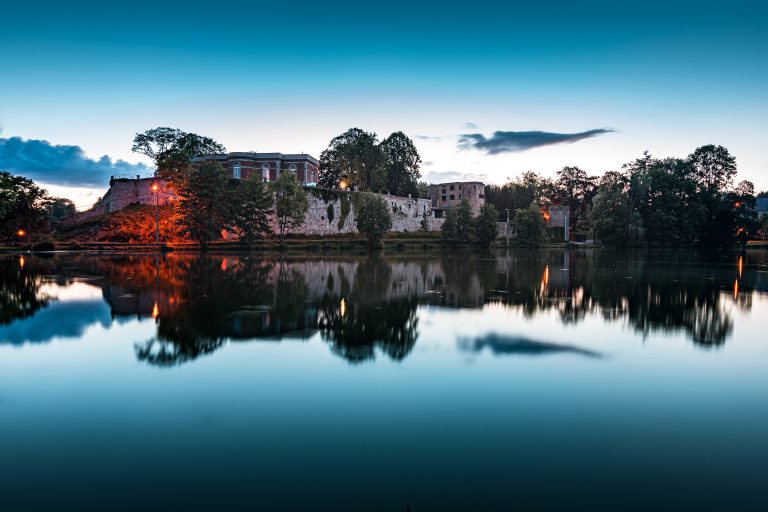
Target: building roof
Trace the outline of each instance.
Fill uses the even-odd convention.
[[[244,152],[230,152],[230,153],[207,155],[199,157],[195,157],[192,161],[217,160],[224,161],[234,159],[270,160],[293,161],[302,161],[306,160],[315,165],[319,165],[319,161],[314,157],[308,154],[283,154],[278,152],[270,153]]]

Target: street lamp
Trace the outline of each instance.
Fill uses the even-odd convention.
[[[156,214],[155,218],[156,224],[156,242],[159,246],[159,188],[157,183],[153,183],[152,188],[156,196]]]
[[[506,215],[506,245],[508,248],[509,244],[509,228],[510,212],[508,208],[505,209]]]

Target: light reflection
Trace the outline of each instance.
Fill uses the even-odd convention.
[[[159,312],[159,308],[158,303],[159,302],[155,301],[153,307],[152,312],[151,314],[153,319],[158,319],[160,314]]]
[[[344,298],[341,298],[340,303],[340,315],[342,318],[345,314],[346,310],[346,306]]]
[[[19,266],[22,270],[24,268],[25,264],[25,260],[24,256],[20,256],[19,261]]]
[[[738,299],[739,287],[739,282],[737,278],[734,282],[733,296],[734,300],[737,300]]]
[[[743,277],[742,276],[743,268],[743,257],[741,256],[739,256],[738,264],[738,268],[739,278]]]
[[[223,258],[221,262],[221,263],[220,267],[222,271],[226,271],[227,269],[227,262],[226,258]]]

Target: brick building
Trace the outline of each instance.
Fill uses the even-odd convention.
[[[314,186],[318,179],[319,163],[317,159],[307,154],[258,153],[252,152],[234,152],[225,154],[211,155],[193,159],[193,162],[198,162],[214,160],[220,163],[230,174],[233,178],[245,179],[254,174],[261,176],[262,180],[266,182],[275,181],[279,175],[285,172],[294,173],[299,183],[308,186]]]
[[[435,184],[429,185],[428,190],[428,194],[432,202],[432,208],[435,210],[444,210],[458,205],[464,198],[468,201],[474,215],[478,214],[485,201],[484,194],[484,183],[476,181],[469,182],[458,182]]]

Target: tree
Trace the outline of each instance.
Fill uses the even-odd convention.
[[[393,133],[382,141],[380,145],[384,156],[384,163],[387,181],[387,188],[390,194],[405,196],[409,194],[418,197],[419,193],[418,186],[418,181],[421,176],[419,170],[421,160],[417,150],[412,140],[402,132],[398,131]]]
[[[644,231],[642,227],[642,218],[635,212],[630,210],[627,183],[623,177],[617,173],[608,173],[603,178],[593,201],[590,216],[590,226],[596,239],[606,245],[617,246],[637,245],[643,242]]]
[[[481,246],[488,247],[497,239],[498,233],[497,223],[499,214],[497,209],[491,203],[485,203],[481,208],[478,216],[475,220],[475,235]]]
[[[594,177],[589,177],[586,172],[578,167],[572,166],[567,166],[557,172],[558,178],[555,184],[555,194],[558,200],[570,208],[570,219],[571,227],[575,228],[586,212],[596,191],[596,185],[597,179]]]
[[[382,198],[371,194],[363,194],[360,198],[355,211],[355,215],[356,225],[359,232],[365,235],[369,242],[370,248],[375,248],[380,247],[384,234],[388,232],[392,227],[392,221],[388,205]]]
[[[519,177],[500,186],[496,185],[487,185],[485,189],[486,203],[491,203],[500,211],[509,210],[512,219],[517,209],[526,208],[533,200],[542,206],[547,206],[555,195],[552,181],[528,170]]]
[[[52,225],[56,225],[63,219],[76,213],[76,205],[70,200],[65,198],[51,197],[53,198],[48,198],[43,202],[43,206],[47,212]]]
[[[271,233],[271,228],[267,216],[272,212],[273,200],[270,190],[262,181],[260,176],[253,175],[245,180],[230,180],[238,186],[232,193],[233,199],[230,203],[233,207],[231,212],[232,224],[241,231],[241,239],[249,242],[263,238]]]
[[[537,244],[543,239],[545,226],[544,220],[537,203],[531,202],[527,209],[518,209],[512,222],[512,228],[514,235],[516,241],[528,244]]]
[[[278,231],[281,245],[283,245],[285,233],[289,230],[293,229],[301,225],[304,221],[308,207],[307,195],[298,183],[293,173],[282,173],[275,182],[270,183],[270,189],[274,198],[275,210],[275,214],[277,219]]]
[[[23,230],[27,233],[45,219],[46,215],[45,203],[48,198],[47,191],[39,187],[30,179],[20,176],[16,176],[6,172],[0,172],[0,196],[3,200],[0,204],[0,238],[8,240],[17,238],[19,230]]]
[[[472,242],[474,235],[474,221],[469,203],[466,199],[463,199],[460,204],[447,210],[445,220],[441,228],[444,238],[449,244],[453,245],[466,244]]]
[[[221,165],[216,162],[208,161],[196,166],[191,166],[180,182],[178,207],[180,223],[183,231],[199,244],[201,250],[205,250],[208,244],[219,237],[222,229],[228,227],[230,210],[227,191],[228,177]]]
[[[328,148],[321,153],[318,185],[327,188],[337,188],[344,182],[347,187],[353,190],[380,192],[386,187],[386,178],[385,157],[375,133],[366,132],[358,128],[352,128],[331,140]]]
[[[168,127],[158,127],[136,135],[133,140],[132,151],[146,156],[152,159],[155,163],[159,176],[173,181],[186,171],[192,159],[196,157],[226,152],[225,147],[210,138]]]
[[[696,149],[693,153],[688,156],[688,161],[691,166],[691,176],[699,191],[706,191],[711,194],[715,192],[723,192],[732,184],[736,171],[736,161],[724,146],[706,145]]]

